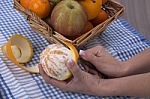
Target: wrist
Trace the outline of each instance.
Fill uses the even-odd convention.
[[[132,66],[133,64],[128,61],[124,61],[126,62],[122,62],[122,73],[121,77],[126,76],[132,75],[131,74],[131,72],[130,74],[131,70],[131,67],[134,67]]]
[[[122,77],[130,75],[129,74],[130,66],[131,64],[127,61],[123,62],[120,62],[120,66],[118,72],[119,73],[115,76],[118,77]]]
[[[115,82],[113,79],[102,79],[102,81],[100,81],[99,86],[95,88],[97,89],[95,94],[98,96],[118,96],[119,94],[119,92]]]
[[[113,77],[118,77],[116,78],[120,77],[123,77],[127,75],[128,75],[128,68],[129,70],[128,65],[126,62],[118,62],[117,66],[118,65],[117,69],[116,67],[115,70],[113,71],[115,71],[112,76]]]

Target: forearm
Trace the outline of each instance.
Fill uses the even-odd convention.
[[[122,63],[125,64],[123,66],[124,72],[123,76],[125,76],[137,74],[150,72],[150,48],[147,49],[140,53],[136,55],[127,61]]]
[[[100,89],[96,92],[103,92],[98,94],[101,96],[139,96],[146,97],[150,96],[150,73],[144,73],[146,74],[142,74],[130,76],[121,78],[111,79],[106,80],[103,82],[103,86],[101,86],[97,89]],[[103,88],[103,91],[98,91],[101,90],[102,90]]]

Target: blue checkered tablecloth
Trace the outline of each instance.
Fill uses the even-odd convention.
[[[59,89],[51,85],[46,84],[45,82],[39,74],[31,74],[24,71],[19,68],[10,61],[2,54],[1,49],[0,52],[0,99],[46,99],[53,98],[70,99],[74,98],[75,99],[89,99],[110,98],[127,99],[131,97],[101,97],[91,96],[83,94],[80,94],[68,92],[63,92]],[[150,44],[144,37],[131,26],[123,19],[118,19],[110,25],[108,27],[102,34],[87,42],[87,44],[83,46],[83,49],[86,49],[95,46],[96,44],[100,44],[107,48],[110,53],[117,59],[123,61],[127,60],[128,59],[147,48],[149,48]],[[28,66],[32,66],[38,63],[39,61],[39,55],[44,48],[49,44],[47,40],[40,35],[32,31],[26,20],[22,14],[21,14],[13,8],[13,1],[11,0],[0,0],[0,46],[1,46],[6,43],[10,36],[14,34],[21,34],[26,37],[31,41],[34,48],[34,56],[31,62],[26,65]]]

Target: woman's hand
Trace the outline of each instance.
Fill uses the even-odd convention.
[[[102,96],[149,96],[150,94],[150,85],[149,87],[150,79],[150,73],[139,74],[120,78],[108,79],[103,79],[99,76],[97,75],[93,75],[84,71],[82,71],[74,61],[69,61],[68,65],[68,69],[72,72],[73,76],[71,80],[69,81],[61,81],[55,80],[46,75],[41,66],[39,66],[40,72],[40,73],[47,83],[60,88],[61,89],[65,91],[77,92],[82,93],[93,95]],[[97,46],[97,47],[87,50],[81,53],[82,58],[93,63],[96,67],[100,71],[108,75],[112,76],[119,76],[124,74],[122,73],[120,73],[124,71],[122,65],[123,67],[122,63],[116,60],[101,46]],[[135,63],[137,64],[133,66],[135,67],[130,68],[132,72],[134,70],[134,72],[138,70],[143,70],[141,71],[147,70],[147,72],[149,71],[149,61],[150,49],[148,49],[130,59],[127,63]],[[143,69],[139,68],[142,67],[147,68],[145,69],[141,68]],[[143,60],[141,59],[145,59],[143,64]],[[136,68],[136,69],[132,69],[132,68]],[[140,72],[135,72],[138,73]]]
[[[45,73],[40,65],[39,66],[40,73],[45,81],[49,84],[50,84],[59,88],[63,90],[63,91],[67,91],[76,92],[88,94],[93,95],[97,95],[101,93],[102,92],[96,90],[99,90],[100,85],[102,85],[104,79],[102,79],[97,75],[93,75],[84,71],[82,71],[76,63],[72,60],[71,59],[68,63],[68,65],[67,65],[69,70],[72,72],[73,76],[73,77],[69,82],[67,81],[68,82],[64,81],[59,81],[51,78],[46,74]]]
[[[83,51],[81,49],[80,54],[81,58],[82,58],[87,61],[88,61],[94,65],[97,69],[98,70],[104,74],[108,76],[115,77],[119,77],[124,76],[126,71],[125,72],[125,68],[124,63],[119,61],[112,57],[112,55],[108,53],[104,47],[100,46],[96,46],[96,47]]]

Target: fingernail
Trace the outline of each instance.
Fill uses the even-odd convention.
[[[85,51],[84,50],[80,50],[79,53],[82,57],[83,56],[85,55]]]
[[[68,66],[72,66],[74,64],[73,61],[74,63],[73,59],[69,59],[67,65]]]
[[[38,64],[38,67],[42,66],[40,65],[42,64]]]

